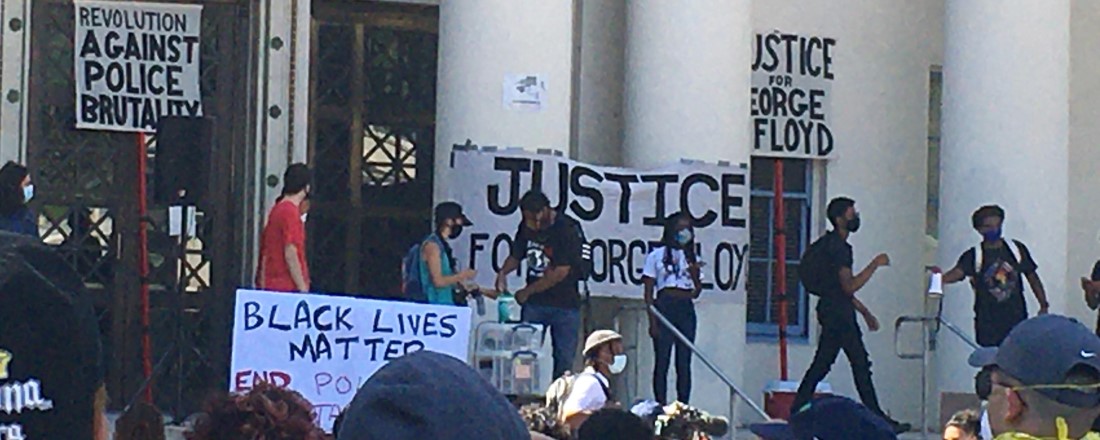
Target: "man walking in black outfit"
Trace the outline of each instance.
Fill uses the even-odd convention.
[[[889,257],[885,254],[879,254],[858,274],[853,273],[853,258],[852,247],[847,241],[850,234],[856,232],[860,226],[860,218],[855,208],[855,201],[849,198],[839,197],[831,201],[827,208],[827,214],[833,229],[812,245],[803,261],[803,270],[816,272],[821,284],[813,288],[820,299],[817,305],[817,316],[822,328],[816,353],[811,365],[802,380],[792,407],[792,412],[798,412],[811,400],[818,384],[827,376],[839,353],[842,349],[850,363],[855,383],[862,402],[869,410],[882,417],[899,433],[907,431],[912,427],[908,424],[902,424],[886,416],[880,407],[871,376],[871,364],[855,314],[859,311],[871,331],[878,331],[879,325],[876,317],[854,296],[871,278],[878,268],[889,265]]]

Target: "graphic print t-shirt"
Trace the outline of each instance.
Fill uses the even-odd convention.
[[[1016,324],[1027,318],[1027,309],[1024,294],[1023,275],[1036,272],[1037,266],[1025,244],[1015,241],[1021,255],[1013,255],[1012,247],[1005,243],[997,248],[986,248],[982,246],[981,266],[976,273],[975,252],[972,248],[961,255],[957,264],[970,280],[975,292],[975,328],[979,345],[986,346],[998,346]]]
[[[666,264],[666,246],[655,247],[647,256],[643,270],[643,276],[650,278],[655,280],[655,287],[658,292],[663,289],[670,288],[685,290],[692,290],[696,286],[688,270],[690,264],[684,251],[680,249],[673,249],[667,250],[671,255],[670,261]]]
[[[581,242],[569,219],[559,214],[555,222],[546,230],[535,232],[521,225],[518,230],[511,251],[511,256],[522,262],[521,266],[526,272],[525,276],[528,284],[534,283],[543,277],[550,268],[565,266],[576,267],[580,262]],[[545,291],[531,296],[526,304],[557,307],[568,309],[577,309],[581,306],[576,276],[572,273],[562,281]]]

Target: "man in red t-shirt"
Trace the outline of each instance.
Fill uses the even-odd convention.
[[[310,189],[310,172],[304,164],[293,164],[284,172],[282,197],[271,210],[261,238],[258,272],[259,288],[266,290],[292,292],[308,292],[310,287],[309,273],[305,255],[305,230],[299,207],[306,198]]]

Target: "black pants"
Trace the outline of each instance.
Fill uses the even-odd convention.
[[[658,325],[658,335],[654,338],[655,356],[655,362],[653,380],[653,390],[657,401],[663,404],[669,403],[667,389],[667,377],[671,362],[673,345],[675,346],[676,366],[676,379],[677,397],[679,401],[685,404],[689,402],[692,384],[691,371],[691,364],[692,352],[685,344],[680,343],[672,333]],[[689,340],[694,343],[696,335],[697,319],[693,301],[686,298],[679,298],[669,295],[658,295],[655,304],[656,308]]]
[[[884,415],[880,407],[871,377],[871,362],[862,339],[862,333],[854,320],[849,324],[835,326],[823,326],[815,356],[798,389],[797,395],[791,409],[792,413],[796,412],[812,399],[817,386],[829,373],[840,351],[843,350],[850,363],[855,384],[863,404],[875,414]]]

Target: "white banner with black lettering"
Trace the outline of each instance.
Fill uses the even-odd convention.
[[[471,325],[471,310],[466,307],[439,306],[325,295],[280,293],[241,289],[237,293],[234,315],[232,355],[229,383],[230,392],[246,392],[259,382],[266,382],[298,391],[314,405],[316,422],[329,433],[335,419],[350,402],[361,385],[388,362],[411,352],[429,350],[450,355],[467,363]]]
[[[834,55],[836,51],[836,40],[832,38],[776,32],[755,35],[751,83],[751,109],[754,144],[752,156],[784,157],[814,159],[827,159],[834,153],[835,141],[829,118],[832,109],[831,87],[835,78]]]
[[[580,221],[592,249],[594,268],[589,286],[593,295],[638,298],[643,295],[641,275],[647,253],[660,239],[665,219],[677,211],[688,211],[696,221],[697,254],[703,263],[704,298],[744,302],[749,236],[747,225],[749,192],[747,184],[748,171],[738,167],[699,163],[680,163],[653,170],[628,169],[594,166],[566,159],[517,151],[455,150],[451,169],[442,185],[445,198],[460,203],[473,223],[453,244],[455,258],[465,267],[476,269],[478,285],[493,286],[496,272],[508,257],[511,242],[520,222],[519,199],[526,190],[538,186],[550,198],[553,208],[565,207],[566,214]],[[525,261],[508,281],[513,292],[524,285]]]
[[[83,129],[134,132],[155,132],[160,116],[202,117],[200,81],[200,37],[202,5],[79,0],[74,2],[75,12],[74,76],[76,87],[76,128]]]

